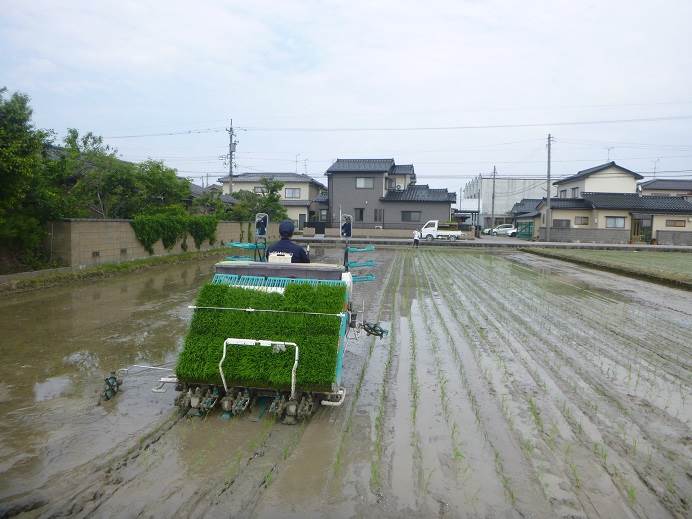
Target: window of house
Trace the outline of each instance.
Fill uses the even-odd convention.
[[[553,219],[552,227],[555,228],[569,228],[571,223],[569,219]]]
[[[612,228],[625,229],[625,221],[626,217],[612,216],[606,216],[606,228]]]
[[[587,216],[576,216],[575,219],[575,225],[588,225],[589,223],[589,217]]]
[[[357,177],[356,180],[356,188],[359,189],[373,189],[374,185],[374,179],[371,177]]]
[[[255,194],[265,194],[266,192],[265,188],[262,186],[255,186],[253,189]]]
[[[419,211],[402,211],[401,214],[401,221],[404,222],[419,222],[421,219],[421,212]]]
[[[567,191],[566,189],[564,190],[560,190],[559,195],[560,198],[567,198]]]
[[[364,221],[364,208],[355,208],[355,221],[362,222]]]
[[[328,213],[328,209],[320,209],[319,218],[320,222],[321,220],[322,222],[327,221]]]
[[[681,219],[676,219],[674,220],[666,220],[666,227],[685,227],[686,225],[686,221]]]
[[[575,187],[571,188],[571,197],[574,198],[578,198],[579,194],[579,189],[578,187]]]
[[[285,188],[285,193],[284,197],[287,199],[300,199],[301,195],[301,189],[299,188]]]
[[[383,218],[384,210],[382,209],[374,209],[374,221],[377,222],[383,222]]]

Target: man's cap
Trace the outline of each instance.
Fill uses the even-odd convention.
[[[279,234],[283,237],[289,237],[293,235],[295,229],[294,224],[291,220],[285,220],[280,223],[279,228]]]

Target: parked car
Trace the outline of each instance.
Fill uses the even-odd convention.
[[[517,230],[513,224],[504,224],[496,227],[492,230],[492,235],[495,236],[503,235],[510,236],[516,236]]]
[[[453,241],[464,238],[466,234],[458,230],[458,226],[453,223],[443,223],[438,220],[430,220],[424,225],[420,231],[422,239],[429,241],[436,239],[447,239]]]
[[[481,231],[481,234],[486,235],[490,235],[493,229],[491,228],[486,228]]]

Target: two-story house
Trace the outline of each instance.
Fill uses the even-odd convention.
[[[328,189],[325,185],[306,174],[279,172],[235,173],[232,178],[232,188],[229,176],[219,178],[224,194],[231,194],[241,190],[262,193],[264,189],[261,183],[262,179],[266,178],[279,181],[284,184],[281,191],[281,203],[286,209],[289,217],[299,229],[303,228],[306,222],[311,219],[327,221],[327,205],[324,193]]]
[[[451,206],[456,200],[456,194],[444,189],[432,189],[427,185],[417,185],[415,171],[413,165],[396,165],[394,159],[338,159],[327,169],[328,185],[329,220],[330,226],[339,226],[340,213],[353,215],[353,228],[418,228],[428,220],[433,219],[448,221],[450,217]]]
[[[557,187],[557,198],[578,198],[584,192],[630,193],[637,193],[637,181],[644,177],[617,164],[613,161],[604,164],[580,171],[576,174],[557,181],[552,184]]]
[[[641,175],[618,165],[614,162],[605,164],[584,170],[554,183],[558,190],[558,198],[551,198],[550,218],[548,222],[547,199],[543,199],[537,204],[536,209],[517,215],[516,219],[519,229],[531,228],[533,238],[546,239],[546,226],[550,224],[550,241],[558,241],[618,243],[639,242],[648,243],[655,239],[659,243],[692,244],[692,233],[689,229],[692,224],[692,204],[681,197],[645,195],[638,191],[637,180],[643,179]]]

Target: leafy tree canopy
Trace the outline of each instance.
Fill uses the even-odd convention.
[[[277,222],[288,218],[285,207],[280,202],[280,192],[284,185],[281,181],[265,178],[260,181],[263,188],[263,193],[257,193],[245,190],[241,190],[232,194],[236,201],[231,212],[231,219],[241,221],[252,221],[256,213],[263,212],[268,214],[271,221]]]

